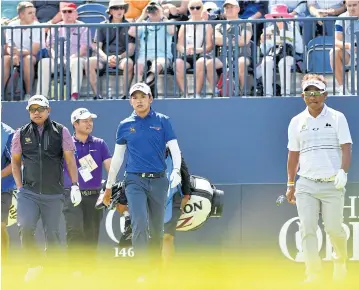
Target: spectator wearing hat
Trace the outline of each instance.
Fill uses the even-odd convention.
[[[75,147],[71,136],[67,128],[49,118],[51,110],[48,99],[41,95],[35,95],[29,99],[27,107],[31,121],[16,131],[12,141],[11,158],[12,170],[18,192],[17,199],[17,221],[19,226],[20,238],[22,246],[25,251],[25,259],[29,269],[25,278],[27,280],[35,277],[42,270],[34,234],[39,220],[41,218],[44,230],[46,245],[46,251],[48,255],[54,255],[60,246],[60,235],[59,230],[64,198],[63,167],[65,159],[71,180],[71,194],[72,202],[77,205],[81,200],[81,195],[78,184],[78,176],[74,151]]]
[[[89,112],[87,108],[79,108],[71,113],[71,122],[75,131],[72,139],[75,145],[75,154],[76,164],[79,175],[79,186],[81,193],[81,203],[78,205],[73,203],[71,196],[71,180],[68,168],[64,165],[64,177],[65,199],[63,212],[65,216],[67,245],[72,266],[74,266],[87,257],[91,264],[95,256],[98,242],[100,225],[103,212],[94,208],[99,195],[102,185],[103,164],[106,171],[109,171],[111,160],[111,154],[104,140],[91,135],[93,128],[94,120],[98,115]]]
[[[135,48],[135,38],[128,35],[129,26],[119,26],[111,28],[98,28],[94,39],[97,44],[96,49],[96,56],[92,56],[89,60],[89,80],[96,98],[102,99],[102,97],[97,90],[97,69],[103,70],[106,67],[113,68],[117,68],[123,71],[124,83],[124,87],[123,91],[126,96],[132,81],[134,64],[131,58],[133,56]],[[101,23],[128,23],[128,21],[124,18],[129,6],[124,0],[113,0],[109,2],[109,7],[106,12],[110,15],[109,19]]]
[[[196,80],[195,89],[195,96],[200,97],[205,78],[205,59],[211,51],[213,47],[213,30],[211,25],[207,25],[199,24],[195,25],[191,24],[181,26],[179,31],[177,45],[177,49],[181,57],[176,59],[176,77],[177,83],[182,93],[186,96],[189,94],[185,91],[185,78],[187,69],[195,67]],[[191,21],[202,21],[203,5],[202,0],[189,0],[189,9],[191,17]]]
[[[281,96],[289,96],[291,93],[291,71],[293,66],[296,62],[296,54],[303,54],[303,40],[297,24],[292,21],[284,21],[282,22],[272,22],[265,28],[265,32],[261,36],[261,50],[264,55],[261,66],[264,89],[264,95],[269,97],[274,95],[273,90],[274,77],[276,77],[276,70],[277,64],[279,69],[281,92]],[[266,19],[284,18],[293,18],[294,16],[288,12],[287,6],[283,4],[272,6],[272,13],[264,15]],[[276,42],[274,44],[274,38],[276,38]]]
[[[172,38],[175,32],[175,26],[171,25],[159,25],[153,26],[149,23],[158,22],[167,22],[168,20],[163,14],[163,10],[161,6],[158,2],[150,2],[142,12],[141,17],[135,22],[140,23],[145,23],[146,25],[138,27],[132,26],[129,30],[129,35],[136,38],[138,37],[140,45],[138,57],[136,61],[135,69],[137,76],[137,80],[142,82],[145,66],[147,66],[147,62],[150,62],[149,69],[144,79],[147,84],[152,85],[155,80],[155,72],[159,73],[164,72],[167,68],[171,66],[173,57],[171,50],[172,42]]]
[[[6,35],[7,51],[8,55],[4,57],[4,63],[5,71],[10,70],[11,63],[12,61],[13,66],[19,66],[23,71],[25,87],[25,101],[30,98],[32,91],[32,86],[35,73],[34,68],[37,61],[36,55],[41,50],[40,43],[45,44],[44,36],[40,28],[17,28],[15,29],[6,29]],[[8,26],[28,26],[34,24],[39,24],[36,20],[36,10],[31,2],[20,2],[17,8],[19,19],[11,22]],[[5,73],[6,79],[9,75]]]
[[[55,36],[66,38],[64,53],[64,63],[69,64],[71,76],[71,100],[77,100],[79,96],[79,92],[82,84],[83,74],[88,54],[89,39],[88,38],[88,27],[76,27],[68,28],[62,26],[58,28],[53,28],[47,39],[47,44],[51,49],[50,54],[51,58],[43,58],[39,63],[38,70],[39,80],[37,84],[37,94],[41,94],[48,96],[49,91],[51,74],[54,72],[55,66],[55,60],[59,62],[59,53],[55,55]],[[83,24],[83,22],[77,20],[78,16],[76,4],[72,3],[65,3],[61,10],[63,21],[59,22],[58,25],[69,24]],[[69,47],[70,55],[66,55]],[[55,34],[55,30],[58,30],[58,35]],[[60,45],[57,49],[60,51]],[[69,35],[69,39],[67,40],[68,35]]]

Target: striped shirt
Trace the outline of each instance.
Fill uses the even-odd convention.
[[[348,124],[345,115],[325,105],[320,115],[315,118],[309,114],[308,108],[293,118],[289,124],[288,133],[288,151],[300,151],[299,160],[300,169],[298,175],[303,177],[315,179],[335,177],[341,167],[342,157],[342,153],[340,145],[350,143],[352,144],[352,141]]]

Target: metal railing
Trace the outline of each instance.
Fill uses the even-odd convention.
[[[201,98],[224,97],[299,96],[301,92],[300,84],[302,75],[307,72],[320,73],[327,77],[329,94],[341,95],[349,89],[350,95],[356,95],[359,90],[355,40],[358,36],[353,25],[357,18],[351,17],[342,17],[344,34],[342,45],[351,44],[349,49],[340,49],[335,39],[335,22],[339,17],[328,17],[324,18],[309,18],[221,21],[189,21],[185,22],[81,24],[58,25],[2,26],[2,58],[1,67],[2,75],[1,84],[2,100],[8,101],[23,100],[36,93],[45,95],[50,99],[59,100],[105,98],[119,99],[128,97],[129,88],[134,82],[147,81],[152,87],[154,96],[159,98],[194,97]],[[339,67],[337,58],[346,59],[346,53],[350,53],[350,62]],[[322,21],[322,37],[315,37],[318,21]],[[337,79],[341,76],[343,83],[339,93]],[[308,43],[304,40],[308,34],[314,34]],[[93,36],[90,30],[97,26],[97,33]],[[45,38],[44,27],[49,28]]]

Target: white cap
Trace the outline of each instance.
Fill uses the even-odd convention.
[[[204,3],[203,4],[203,9],[207,11],[207,10],[211,9],[213,10],[217,10],[218,8],[217,4],[213,2],[206,2]]]
[[[305,91],[306,88],[310,86],[312,86],[317,87],[320,91],[324,91],[326,90],[326,86],[322,81],[316,80],[309,80],[304,82],[303,82],[302,86],[302,90]]]
[[[85,108],[79,108],[72,112],[71,117],[71,123],[73,124],[75,121],[80,120],[86,119],[90,117],[93,118],[97,118],[97,115],[89,112],[89,110]]]
[[[234,0],[226,0],[223,5],[224,8],[226,6],[224,5],[230,4],[234,6],[240,7],[239,6],[239,5],[238,1]]]
[[[137,83],[133,85],[130,90],[129,94],[130,96],[136,91],[140,91],[147,95],[153,95],[151,94],[151,90],[150,88],[147,84],[143,83]]]
[[[39,105],[43,107],[49,107],[49,102],[47,98],[45,96],[41,95],[34,95],[28,100],[28,104],[26,108],[26,110],[29,110],[30,106],[35,104]]]

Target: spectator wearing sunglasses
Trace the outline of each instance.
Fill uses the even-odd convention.
[[[5,78],[9,78],[7,72],[11,65],[19,67],[23,70],[23,77],[25,85],[25,100],[27,100],[31,97],[33,81],[35,73],[34,68],[37,61],[36,56],[40,49],[40,43],[45,44],[44,36],[40,28],[17,28],[15,29],[10,29],[6,30],[6,34],[7,52],[11,58],[10,59],[6,56],[4,59],[5,71]],[[36,20],[36,10],[31,2],[20,2],[17,8],[19,19],[11,22],[8,26],[26,26],[39,24]]]
[[[133,70],[134,64],[131,58],[133,56],[135,48],[135,38],[129,35],[128,34],[129,27],[125,26],[116,27],[110,28],[98,28],[94,40],[96,44],[95,47],[95,53],[97,54],[89,59],[89,80],[95,96],[94,99],[102,99],[102,97],[97,90],[97,69],[102,70],[107,67],[112,68],[117,68],[123,72],[124,81],[123,86],[123,90],[125,97],[131,84],[133,76]],[[128,23],[128,21],[124,18],[129,6],[124,0],[111,0],[107,12],[110,16],[108,21],[102,23]]]
[[[136,22],[138,23],[145,22],[147,25],[137,27],[133,26],[130,28],[128,33],[133,37],[138,37],[140,45],[138,56],[135,67],[135,71],[137,75],[136,81],[142,81],[145,68],[150,63],[149,68],[145,77],[145,83],[152,87],[155,81],[155,73],[162,73],[172,65],[173,56],[171,51],[172,43],[172,39],[175,32],[175,26],[171,25],[149,25],[150,23],[159,22],[167,22],[168,20],[163,14],[163,7],[157,2],[151,2],[144,8],[140,17]]]
[[[87,51],[89,43],[88,34],[88,27],[74,27],[70,28],[66,27],[60,27],[58,28],[53,28],[47,39],[47,46],[51,48],[51,53],[50,51],[51,58],[43,58],[39,63],[38,70],[39,80],[37,84],[37,94],[48,96],[50,84],[51,73],[55,71],[55,60],[59,62],[60,42],[58,41],[57,53],[55,53],[55,36],[65,38],[64,61],[65,64],[69,64],[69,68],[71,75],[71,100],[77,100],[79,96],[79,92],[82,84],[83,74],[86,62],[86,58],[88,55]],[[78,16],[76,9],[76,5],[73,3],[66,3],[62,8],[62,15],[63,21],[59,22],[59,25],[66,24],[83,24],[83,22],[77,20]],[[69,48],[70,55],[66,55]],[[58,30],[58,35],[55,34],[55,30]],[[65,68],[58,68],[66,70]]]
[[[196,25],[189,24],[180,26],[177,45],[177,49],[181,57],[176,60],[176,77],[177,83],[182,93],[187,96],[189,92],[185,92],[185,84],[186,70],[195,68],[196,83],[195,86],[195,94],[196,98],[199,98],[205,79],[205,58],[208,57],[207,53],[210,53],[213,47],[212,37],[213,33],[211,25],[200,24]],[[189,9],[191,17],[191,22],[196,21],[202,21],[203,5],[201,0],[189,0]],[[186,91],[188,89],[187,85]]]

